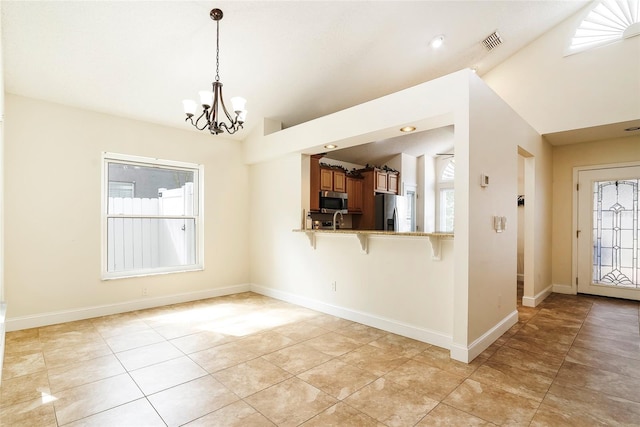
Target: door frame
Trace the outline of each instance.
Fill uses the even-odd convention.
[[[573,174],[572,191],[573,195],[572,206],[572,264],[571,273],[572,277],[571,284],[571,294],[577,295],[578,288],[576,283],[578,278],[578,239],[577,235],[578,225],[578,214],[579,210],[578,201],[578,192],[577,188],[579,172],[592,170],[620,168],[625,167],[633,167],[640,166],[640,162],[636,161],[632,162],[625,162],[615,163],[573,167]]]

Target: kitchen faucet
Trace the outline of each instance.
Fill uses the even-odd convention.
[[[333,230],[335,230],[337,229],[336,224],[336,219],[338,214],[340,214],[341,220],[341,224],[343,221],[343,215],[341,211],[336,211],[333,216]]]

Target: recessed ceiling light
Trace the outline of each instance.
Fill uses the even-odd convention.
[[[633,126],[635,127],[631,127],[624,129],[624,130],[628,132],[636,131],[640,130],[640,126]]]
[[[337,145],[333,144],[327,144],[329,145],[325,145],[324,148],[329,149],[333,149],[337,148]]]
[[[431,40],[430,45],[432,48],[437,49],[441,47],[443,45],[445,37],[444,35],[438,35]]]
[[[400,128],[400,131],[403,132],[412,132],[416,130],[416,127],[412,126],[407,126]]]

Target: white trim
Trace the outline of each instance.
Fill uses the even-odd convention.
[[[535,307],[538,305],[547,297],[552,293],[553,286],[550,285],[542,291],[532,297],[523,296],[522,301],[522,305],[528,307]]]
[[[280,300],[356,322],[420,341],[438,346],[446,349],[450,349],[452,342],[452,337],[443,333],[400,322],[395,320],[377,316],[372,314],[333,305],[317,300],[277,290],[254,284],[251,284],[251,291]]]
[[[571,295],[576,295],[577,293],[575,287],[571,285],[561,284],[553,284],[552,287],[552,292],[557,293]]]
[[[250,284],[241,284],[220,288],[216,288],[200,291],[149,298],[139,299],[120,303],[88,307],[84,308],[45,313],[34,315],[6,319],[6,331],[13,331],[38,327],[73,321],[81,320],[127,312],[210,298],[250,291]]]
[[[485,350],[513,326],[518,322],[518,311],[514,310],[497,324],[476,340],[467,347],[461,346],[455,343],[451,345],[451,358],[468,364]]]
[[[578,239],[576,232],[578,228],[578,193],[577,188],[579,172],[591,170],[620,168],[640,166],[640,162],[626,162],[573,167],[573,174],[572,191],[573,195],[572,202],[572,255],[570,292],[567,292],[566,285],[553,285],[553,292],[563,293],[576,295],[578,290],[575,281],[578,277],[578,261],[577,257]],[[589,233],[582,233],[586,236]],[[559,290],[555,290],[557,286]]]

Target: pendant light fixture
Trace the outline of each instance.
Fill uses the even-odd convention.
[[[239,97],[230,98],[234,114],[233,118],[225,106],[222,94],[222,83],[219,76],[219,23],[223,16],[223,12],[216,8],[211,10],[210,15],[211,19],[216,21],[216,71],[215,80],[212,84],[212,91],[199,91],[200,100],[203,110],[199,117],[194,121],[197,105],[195,101],[191,100],[184,100],[183,104],[186,115],[185,121],[188,121],[199,130],[209,129],[210,133],[216,135],[225,131],[232,134],[243,128],[243,124],[246,118],[247,111],[245,109],[246,99]],[[225,123],[225,116],[229,123]],[[225,113],[222,115],[219,108]]]

